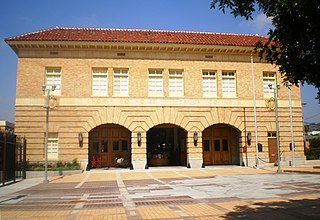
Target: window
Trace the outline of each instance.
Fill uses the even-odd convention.
[[[48,159],[58,159],[58,134],[56,133],[49,133],[48,136]]]
[[[114,72],[114,91],[113,91],[115,96],[128,96],[128,69],[115,69]]]
[[[216,80],[216,72],[214,71],[202,71],[203,81],[203,86],[202,84],[203,90],[203,96],[206,97],[215,97],[217,93]]]
[[[210,151],[210,141],[208,140],[204,140],[203,146],[203,150],[206,151]]]
[[[99,68],[92,70],[92,95],[104,95],[104,96],[108,94],[108,86],[107,73],[107,69]]]
[[[263,73],[263,90],[264,96],[265,98],[269,98],[274,96],[274,91],[273,89],[275,85],[275,74],[273,73]],[[272,86],[272,89],[270,89],[269,84],[273,85]]]
[[[222,96],[225,97],[235,97],[236,95],[236,83],[235,72],[222,72]]]
[[[108,144],[107,140],[102,140],[101,143],[101,152],[103,153],[108,151]]]
[[[55,90],[50,93],[50,94],[55,95],[60,95],[61,93],[61,68],[46,68],[46,77],[45,82],[46,86],[50,87],[55,86],[56,86]]]
[[[183,73],[182,71],[174,70],[170,70],[169,73],[169,96],[183,96]]]
[[[215,141],[214,139],[214,151],[220,151],[220,140],[216,139]]]
[[[268,132],[268,138],[275,138],[276,136],[276,132]]]
[[[163,96],[163,75],[162,70],[149,70],[149,96]]]
[[[128,141],[126,140],[122,140],[122,151],[128,151]]]
[[[224,151],[228,151],[228,140],[227,139],[223,139],[222,142],[222,150]]]
[[[94,140],[93,142],[93,146],[92,150],[93,148],[93,153],[95,154],[99,152],[99,141],[98,140]]]
[[[119,151],[119,141],[118,140],[114,140],[113,143],[113,151]]]

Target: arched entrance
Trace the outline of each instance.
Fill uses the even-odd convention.
[[[240,165],[240,158],[239,145],[240,131],[232,126],[225,124],[217,124],[209,127],[204,130],[202,134],[203,150],[203,160],[205,165],[229,164]]]
[[[127,129],[119,125],[111,124],[105,124],[96,127],[89,132],[89,164],[91,168],[96,167],[96,168],[103,167],[117,167],[115,166],[127,167],[131,165],[131,132]]]
[[[186,142],[187,132],[179,127],[175,125],[169,124],[162,124],[152,128],[148,130],[147,135],[147,162],[148,166],[187,166],[187,161]]]

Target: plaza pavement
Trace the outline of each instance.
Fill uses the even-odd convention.
[[[0,220],[17,219],[45,219],[88,220],[103,219],[111,220],[133,219],[183,219],[188,220],[195,219],[199,220],[220,219],[320,219],[320,169],[312,166],[288,167],[283,167],[284,173],[276,174],[277,167],[273,167],[257,169],[235,166],[208,166],[203,169],[189,169],[182,167],[151,168],[144,171],[122,169],[104,170],[93,170],[83,173],[51,178],[49,184],[42,184],[43,178],[29,179],[0,188]]]

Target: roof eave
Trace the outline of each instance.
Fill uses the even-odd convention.
[[[6,43],[18,54],[19,49],[55,49],[59,50],[66,49],[100,49],[123,50],[159,50],[176,51],[215,52],[221,52],[244,53],[251,53],[255,46],[228,45],[221,45],[199,44],[188,44],[166,43],[157,43],[135,42],[110,42],[88,41],[29,41],[9,40],[5,39]]]

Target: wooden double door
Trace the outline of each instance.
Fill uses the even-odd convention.
[[[114,166],[119,166],[115,161],[119,158],[124,158],[128,164],[125,165],[128,166],[131,164],[131,132],[127,129],[118,125],[108,124],[106,125],[101,125],[97,127],[90,131],[89,136],[89,143],[90,145],[89,154],[91,165],[95,164],[99,167]]]
[[[203,156],[204,164],[206,165],[231,164],[231,127],[223,126],[211,126],[203,131],[202,137],[203,141]]]

